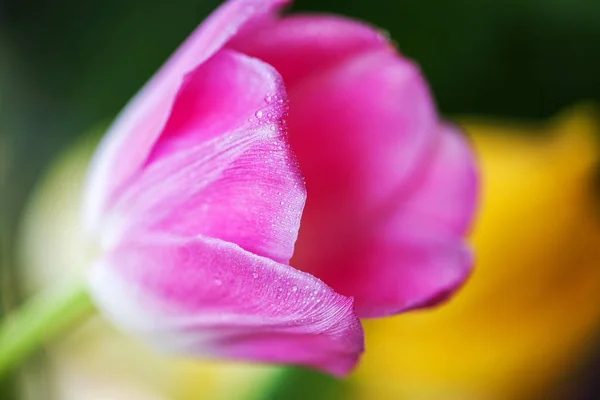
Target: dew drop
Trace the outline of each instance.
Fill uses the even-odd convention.
[[[254,272],[255,273],[252,273],[253,278],[256,279],[259,277],[258,273]]]
[[[263,112],[261,110],[257,110],[259,111],[256,111],[255,116],[260,119],[261,118],[263,117]]]
[[[293,291],[291,292],[295,292],[299,289],[298,288],[297,286],[293,286],[291,290]]]
[[[271,95],[267,95],[264,100],[265,100],[266,103],[271,103],[273,101],[273,97]]]

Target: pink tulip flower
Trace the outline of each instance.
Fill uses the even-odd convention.
[[[332,15],[278,15],[286,0],[230,0],[212,13],[128,105],[111,128],[97,152],[87,182],[84,215],[86,232],[96,245],[89,289],[100,310],[120,327],[165,350],[189,356],[208,356],[310,366],[341,377],[352,369],[363,350],[363,332],[359,318],[386,316],[439,303],[455,291],[469,275],[472,260],[463,238],[472,217],[477,189],[473,157],[462,136],[452,127],[440,121],[419,68],[399,54],[383,34],[360,22]]]

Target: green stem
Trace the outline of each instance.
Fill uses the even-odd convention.
[[[301,367],[291,366],[286,367],[282,367],[267,386],[262,388],[250,398],[254,400],[303,400],[307,399],[316,400],[341,400],[349,397],[349,392],[351,388],[347,380],[335,378],[329,375],[314,370]]]
[[[23,361],[32,353],[57,335],[67,330],[87,316],[94,312],[94,307],[84,285],[80,283],[62,286],[51,291],[42,293],[32,298],[19,309],[7,315],[0,324],[0,378]]]

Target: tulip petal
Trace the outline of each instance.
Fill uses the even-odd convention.
[[[473,153],[464,137],[456,128],[448,124],[443,124],[440,129],[442,133],[430,165],[422,182],[403,208],[409,212],[424,219],[430,219],[443,226],[444,231],[460,236],[467,234],[473,217],[473,212],[476,208],[478,183],[478,174]]]
[[[324,207],[331,208],[323,211],[328,215],[340,213],[354,216],[386,201],[403,187],[409,185],[410,179],[422,166],[429,148],[435,143],[437,118],[427,87],[418,70],[414,65],[385,50],[373,53],[360,55],[337,67],[306,80],[288,93],[290,101],[290,112],[288,123],[290,134],[290,142],[298,158],[311,196],[307,206],[311,212]]]
[[[362,52],[387,49],[391,53],[395,51],[383,33],[364,23],[331,15],[291,15],[265,23],[246,34],[235,36],[226,46],[262,60],[275,67],[284,79],[287,89],[291,88],[304,78],[313,73],[318,73]]]
[[[337,294],[322,282],[312,276],[266,258],[245,251],[235,244],[201,236],[190,238],[148,233],[139,233],[120,245],[104,259],[95,265],[91,276],[90,289],[94,298],[106,315],[130,333],[138,334],[154,345],[167,351],[187,355],[201,355],[268,362],[299,364],[319,369],[339,376],[346,374],[355,364],[363,348],[363,334],[361,325],[353,310],[352,299]]]
[[[472,153],[463,137],[450,126],[443,126],[441,139],[427,172],[418,187],[405,204],[399,204],[391,217],[379,227],[375,227],[373,236],[351,256],[352,264],[344,267],[345,275],[337,277],[332,274],[326,281],[335,281],[334,287],[341,293],[351,293],[356,297],[358,315],[362,317],[375,317],[393,314],[412,309],[434,305],[447,299],[463,284],[470,274],[473,262],[471,252],[463,238],[470,224],[476,200],[477,177]]]
[[[186,73],[203,63],[219,50],[229,39],[239,31],[255,24],[259,21],[268,17],[287,2],[287,0],[233,0],[225,3],[197,28],[168,61],[130,102],[111,127],[93,161],[85,193],[84,225],[88,234],[93,235],[97,229],[103,212],[114,199],[115,195],[139,170],[145,162],[167,119],[182,79]]]
[[[171,116],[143,171],[126,189],[110,212],[103,235],[105,248],[127,236],[130,230],[147,229],[174,233],[184,236],[203,235],[235,243],[246,250],[287,264],[293,252],[306,195],[299,169],[287,142],[284,117],[286,112],[285,92],[280,78],[272,68],[260,61],[229,50],[223,50],[187,75],[175,102]],[[273,97],[268,101],[264,100],[267,95]]]
[[[442,134],[435,150],[429,158],[429,165],[420,176],[418,186],[413,187],[408,198],[378,209],[378,215],[371,220],[371,224],[366,223],[335,238],[323,237],[312,231],[313,248],[309,254],[316,270],[314,274],[342,294],[355,296],[357,314],[361,317],[378,317],[435,304],[447,298],[456,291],[470,274],[472,263],[471,254],[462,238],[468,227],[475,204],[477,183],[473,157],[464,139],[452,128],[445,126],[440,129]],[[309,252],[304,247],[297,252],[303,256]]]
[[[458,238],[436,238],[399,233],[394,234],[388,233],[387,237],[382,234],[377,235],[359,243],[335,262],[345,262],[344,275],[335,276],[329,275],[325,278],[333,278],[337,291],[341,293],[350,292],[355,295],[356,311],[361,318],[370,318],[388,316],[415,309],[436,305],[450,298],[469,276],[472,264],[472,254],[466,244]]]
[[[380,218],[381,208],[400,201],[419,180],[417,172],[423,169],[438,135],[437,118],[428,90],[417,68],[409,62],[387,51],[378,51],[358,55],[335,67],[306,79],[290,91],[289,140],[302,168],[309,195],[303,216],[301,232],[296,246],[297,250],[291,265],[321,277],[324,270],[332,267],[318,261],[322,255],[342,251],[349,246],[349,235],[360,235]]]

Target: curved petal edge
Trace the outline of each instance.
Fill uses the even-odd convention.
[[[295,364],[311,367],[339,376],[347,374],[356,363],[363,349],[363,329],[353,309],[353,300],[336,293],[322,282],[312,276],[266,258],[254,255],[231,243],[205,237],[186,238],[152,233],[139,233],[123,243],[94,266],[89,284],[92,296],[105,314],[122,328],[169,352],[188,355],[202,355],[276,363]]]
[[[275,14],[277,10],[287,4],[289,0],[232,0],[226,2],[203,22],[187,39],[151,79],[126,106],[109,129],[92,161],[84,194],[85,198],[83,214],[85,230],[88,235],[93,235],[103,213],[115,194],[141,167],[145,163],[150,152],[168,118],[171,107],[181,82],[187,73],[204,62],[221,49],[229,39],[242,30],[248,29]]]

